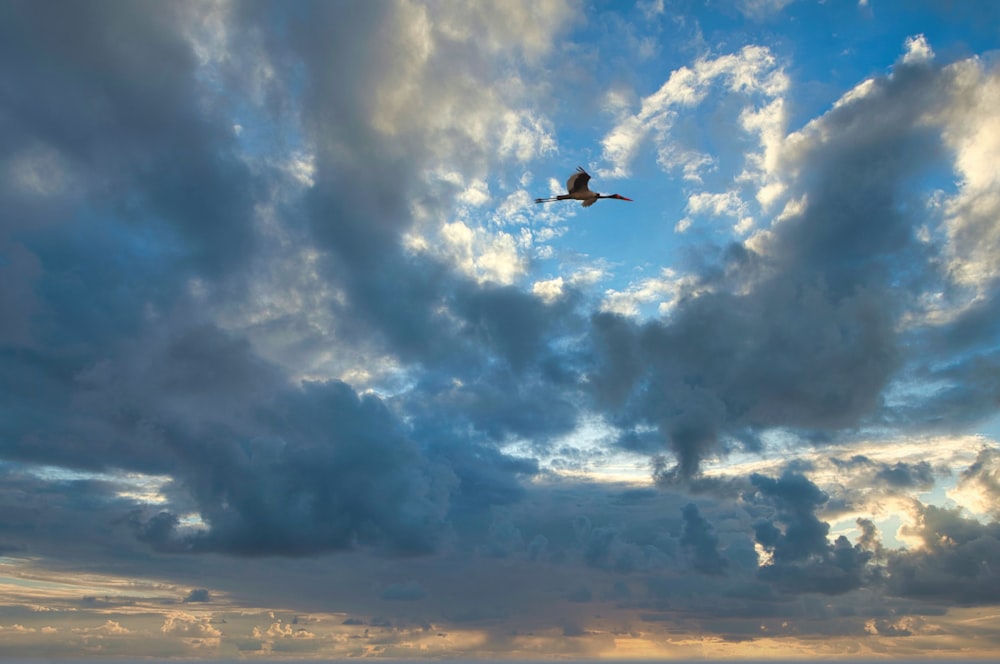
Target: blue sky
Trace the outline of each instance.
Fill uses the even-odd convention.
[[[0,574],[0,652],[16,657],[535,658],[995,657],[999,651],[1000,515],[1000,268],[1000,28],[992,3],[767,1],[595,3],[387,1],[375,3],[46,3],[0,2]],[[532,203],[559,194],[578,165],[591,172],[591,189],[634,201]]]

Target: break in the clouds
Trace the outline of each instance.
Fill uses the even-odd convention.
[[[792,656],[995,655],[1000,643],[988,617],[998,604],[998,292],[1000,71],[985,20],[936,8],[779,2],[697,6],[680,3],[398,3],[0,3],[0,588],[0,643],[11,656],[402,657]],[[635,201],[534,206],[532,199],[560,186],[578,164],[590,170],[595,188],[626,194]]]

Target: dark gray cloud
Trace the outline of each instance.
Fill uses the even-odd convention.
[[[3,451],[7,457],[84,467],[114,465],[161,472],[169,463],[150,431],[125,445],[116,434],[109,440],[102,435],[127,426],[141,427],[126,411],[104,420],[81,404],[106,362],[134,344],[156,317],[166,318],[180,307],[189,280],[197,276],[216,279],[233,277],[255,246],[250,224],[255,198],[255,179],[237,155],[231,124],[205,104],[205,91],[196,77],[197,57],[182,31],[187,7],[139,9],[123,3],[105,2],[87,6],[67,6],[54,13],[30,3],[7,3],[2,20],[0,82],[5,167],[14,173],[36,173],[42,180],[5,179],[1,195],[15,213],[3,224],[0,252],[16,251],[24,260],[4,265],[15,279],[30,279],[32,298],[12,297],[11,319],[22,323],[19,333],[0,349],[0,383],[12,412],[4,421]]]
[[[923,461],[913,464],[909,464],[902,462],[897,462],[891,466],[887,464],[876,473],[876,477],[894,487],[929,489],[934,483],[933,470],[928,462]]]
[[[963,517],[958,511],[929,505],[921,508],[920,522],[910,533],[921,538],[924,547],[914,551],[897,551],[888,556],[888,587],[895,594],[906,597],[968,605],[996,603],[1000,597],[1000,577],[995,562],[1000,554],[1000,526],[996,523],[983,524],[975,520]]]
[[[928,461],[920,461],[913,463],[899,461],[891,464],[873,460],[864,455],[855,455],[847,459],[830,458],[830,462],[837,468],[852,474],[851,483],[869,488],[875,485],[884,485],[892,490],[917,488],[928,491],[935,483],[935,470]]]
[[[203,588],[197,588],[190,591],[183,601],[187,603],[207,602],[211,600],[211,596],[208,590]]]
[[[729,562],[719,553],[718,547],[719,543],[718,538],[713,532],[710,524],[702,517],[694,503],[690,503],[683,508],[684,527],[680,539],[681,546],[687,551],[694,569],[702,573],[712,575],[724,574]]]
[[[745,437],[746,431],[780,426],[807,429],[838,429],[857,425],[880,404],[881,393],[898,361],[891,319],[879,296],[867,288],[838,298],[813,274],[794,278],[785,274],[760,285],[750,295],[707,294],[680,304],[670,321],[640,325],[605,314],[594,317],[594,329],[599,369],[597,401],[612,412],[622,425],[653,426],[677,458],[679,474],[688,477],[698,472],[700,461],[719,446],[720,436]],[[750,436],[748,446],[757,442]]]
[[[200,436],[179,435],[172,443],[180,462],[176,478],[190,491],[209,530],[187,534],[177,528],[176,516],[168,528],[163,514],[141,527],[141,535],[165,550],[220,551],[242,555],[290,554],[298,555],[370,545],[401,553],[432,551],[442,533],[453,477],[447,467],[429,463],[380,399],[358,395],[344,383],[312,383],[278,395],[274,404],[256,414],[256,435],[249,437],[219,427],[211,430],[210,445]]]
[[[996,322],[1000,313],[1000,282],[994,279],[977,287],[978,292],[971,296],[959,288],[957,293],[944,292],[961,308],[947,324],[914,329],[905,336],[909,350],[907,366],[902,375],[904,381],[933,384],[935,388],[924,395],[880,412],[880,418],[889,425],[911,430],[947,432],[970,427],[994,415],[1000,402],[1000,358],[994,346],[998,330]],[[971,302],[963,302],[963,295],[970,298]],[[980,240],[989,244],[989,238]]]
[[[828,542],[829,524],[820,520],[814,512],[828,501],[828,496],[803,475],[787,472],[777,479],[755,474],[751,478],[751,483],[756,490],[758,499],[771,504],[775,510],[770,519],[759,521],[754,527],[755,540],[772,556],[772,561],[758,569],[758,578],[773,584],[784,592],[816,592],[833,595],[845,593],[860,587],[873,578],[874,570],[869,566],[874,554],[862,547],[862,543],[852,545],[846,537],[840,535],[832,545]],[[870,544],[871,534],[862,540]]]
[[[115,521],[122,518],[134,507],[134,503],[117,495],[123,489],[122,485],[105,479],[73,477],[65,475],[45,476],[35,472],[33,467],[6,462],[0,465],[0,506],[5,516],[0,522],[0,548],[9,552],[16,551],[29,555],[56,556],[60,554],[87,559],[106,548],[129,550],[129,544]]]
[[[58,189],[60,179],[73,183],[94,215],[73,215],[77,224],[110,217],[132,225],[149,242],[182,245],[179,263],[211,275],[236,267],[253,247],[253,235],[246,230],[253,207],[254,182],[246,166],[237,158],[231,124],[219,115],[205,112],[204,93],[195,76],[197,57],[182,32],[185,7],[142,9],[119,2],[101,2],[86,6],[65,5],[56,14],[34,4],[17,2],[5,4],[0,53],[0,92],[5,110],[2,121],[3,153],[14,159],[43,155],[56,172],[47,174]],[[14,228],[28,229],[38,223],[63,223],[71,219],[47,218],[53,206],[25,204]],[[7,182],[3,197],[23,202],[24,192],[11,191]]]

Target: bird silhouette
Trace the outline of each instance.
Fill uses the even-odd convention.
[[[567,179],[567,189],[569,193],[547,198],[536,198],[534,203],[544,203],[563,200],[580,200],[583,207],[588,207],[594,204],[597,200],[602,198],[632,201],[632,199],[616,194],[605,195],[591,191],[588,186],[591,177],[582,167],[578,167],[576,172]]]

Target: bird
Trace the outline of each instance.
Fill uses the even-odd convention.
[[[632,202],[632,199],[616,194],[604,195],[591,191],[588,187],[588,183],[591,177],[583,168],[578,166],[577,170],[567,181],[567,187],[568,193],[548,198],[535,198],[535,204],[564,200],[580,200],[583,207],[588,207],[594,204],[597,200],[602,198],[622,200]]]

